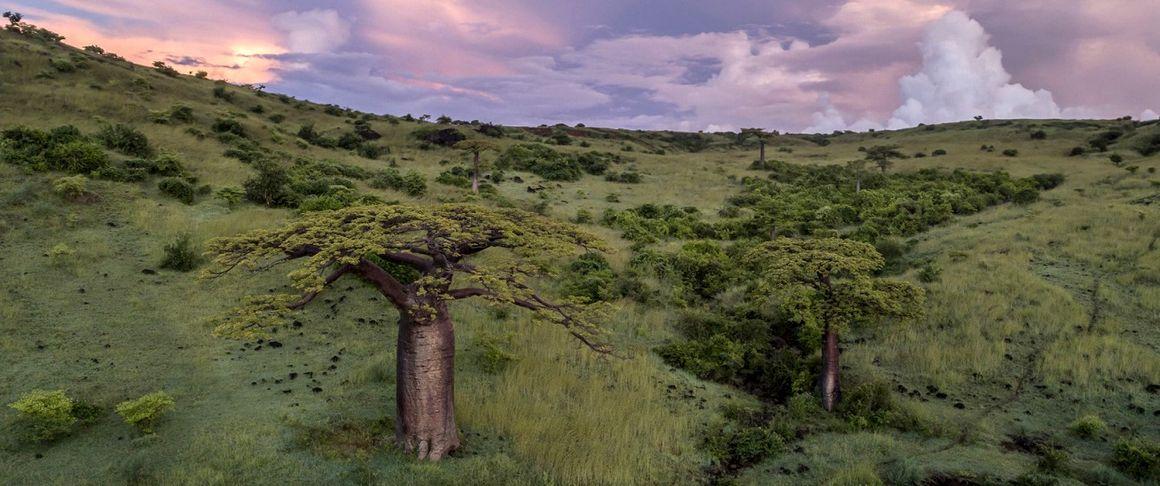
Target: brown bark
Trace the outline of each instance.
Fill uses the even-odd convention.
[[[472,181],[472,192],[478,194],[479,190],[479,176],[480,154],[479,152],[474,152],[473,166]]]
[[[400,320],[397,346],[396,423],[396,440],[406,453],[416,455],[418,459],[437,461],[460,446],[454,414],[454,355],[455,349],[453,325],[445,303],[435,303],[435,316],[428,318],[417,318],[404,311]]]
[[[840,398],[839,367],[839,351],[837,334],[828,323],[823,331],[823,345],[822,354],[823,368],[821,376],[821,391],[823,408],[831,412]]]
[[[764,166],[765,160],[765,141],[763,140],[759,140],[760,151],[759,158],[760,163]]]

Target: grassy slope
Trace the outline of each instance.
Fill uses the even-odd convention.
[[[303,314],[301,334],[282,335],[281,350],[242,351],[242,343],[212,338],[206,320],[233,305],[237,296],[283,285],[278,275],[198,282],[186,273],[141,274],[160,260],[161,248],[178,233],[191,231],[198,240],[278,223],[294,214],[246,205],[232,211],[207,198],[190,207],[159,196],[153,184],[93,183],[103,200],[89,205],[66,204],[48,190],[52,177],[0,165],[0,363],[0,402],[7,403],[32,388],[59,388],[104,406],[162,387],[177,396],[179,406],[152,437],[138,437],[113,416],[51,446],[27,446],[8,434],[0,440],[0,470],[10,483],[117,482],[134,479],[171,483],[302,482],[666,482],[695,480],[707,460],[696,448],[698,429],[739,393],[696,380],[663,365],[647,349],[669,337],[670,311],[625,305],[611,326],[634,360],[597,361],[554,329],[528,324],[520,313],[501,318],[484,306],[458,304],[459,350],[457,401],[467,447],[461,457],[434,465],[414,463],[377,444],[381,422],[392,416],[393,311],[354,281],[327,298],[347,300],[335,311],[318,304]],[[773,155],[796,163],[836,163],[858,157],[857,146],[898,142],[910,152],[946,148],[950,156],[900,161],[894,171],[933,166],[1007,170],[1016,175],[1064,171],[1070,180],[1031,206],[992,209],[921,235],[913,258],[933,258],[944,268],[941,281],[929,285],[931,310],[927,321],[902,329],[880,329],[846,351],[850,376],[882,377],[923,395],[903,400],[943,427],[943,438],[925,438],[888,432],[810,436],[794,451],[743,473],[742,482],[810,482],[874,471],[899,481],[945,471],[1013,477],[1034,468],[1033,456],[1005,451],[998,444],[1013,432],[1056,433],[1074,454],[1076,470],[1118,477],[1101,466],[1115,440],[1133,433],[1156,438],[1158,399],[1143,388],[1157,381],[1160,310],[1160,254],[1147,248],[1160,226],[1156,207],[1129,203],[1156,191],[1146,170],[1160,163],[1121,151],[1141,172],[1132,176],[1098,156],[1062,157],[1067,148],[1084,143],[1104,121],[1073,129],[1059,122],[1024,122],[980,129],[970,123],[889,133],[845,135],[826,148],[788,137],[774,141],[795,151]],[[211,81],[165,77],[150,69],[90,59],[80,71],[37,80],[51,57],[67,57],[71,49],[28,42],[0,31],[0,127],[22,124],[45,128],[70,123],[92,133],[103,119],[137,125],[157,147],[177,153],[202,181],[216,187],[237,186],[251,170],[222,154],[223,144],[190,136],[183,125],[150,124],[150,111],[165,111],[178,102],[192,107],[202,132],[216,118],[233,112],[262,144],[294,154],[376,168],[386,165],[339,151],[297,147],[293,134],[304,122],[323,130],[348,127],[349,119],[327,115],[316,105],[285,104],[238,88],[234,104],[213,98]],[[644,154],[639,150],[660,145],[647,133],[615,131],[636,147],[635,164],[645,176],[644,184],[619,186],[590,176],[537,195],[510,181],[499,186],[504,196],[531,204],[548,197],[555,216],[654,202],[696,206],[711,215],[737,187],[728,176],[744,176],[753,151],[714,149],[699,153]],[[430,179],[462,155],[446,150],[419,151],[406,135],[418,125],[373,122],[402,168],[420,170]],[[474,363],[480,337],[509,334],[519,361],[499,376],[487,375]],[[1071,440],[1063,430],[1074,417],[1094,411],[1112,429],[1102,442]],[[435,184],[425,202],[468,199],[462,191]],[[53,266],[45,252],[61,242],[78,250],[74,258]],[[1020,149],[1017,159],[977,150],[981,143]],[[631,253],[614,233],[595,226],[621,249],[612,259],[621,265]],[[592,139],[593,149],[619,151],[623,140]],[[1032,141],[1026,134],[1034,124],[1046,127],[1048,140]],[[927,385],[938,386],[949,398],[928,397]],[[287,373],[314,371],[315,384]],[[407,196],[362,188],[392,201]],[[264,119],[273,112],[287,115],[280,125]],[[266,107],[266,115],[246,113],[256,103]]]

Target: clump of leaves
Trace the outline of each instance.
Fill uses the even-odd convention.
[[[186,204],[193,204],[195,196],[195,189],[193,185],[185,179],[174,177],[170,177],[158,181],[158,189],[164,194],[174,198]]]
[[[107,148],[129,155],[147,158],[153,156],[153,150],[144,134],[130,126],[121,124],[106,125],[97,133],[96,138],[104,143]]]
[[[1160,445],[1145,439],[1134,439],[1119,442],[1114,447],[1111,462],[1120,471],[1134,478],[1145,481],[1160,479]]]
[[[1069,429],[1072,433],[1081,438],[1090,439],[1098,436],[1106,427],[1106,423],[1096,415],[1089,414],[1078,418],[1070,424]]]
[[[53,183],[53,188],[55,192],[64,198],[71,201],[82,201],[95,199],[96,195],[88,189],[88,178],[82,175],[57,178]]]
[[[33,390],[8,406],[20,412],[22,420],[32,429],[34,438],[43,441],[51,440],[69,433],[72,427],[78,420],[72,413],[74,402],[67,396],[63,390],[48,391],[42,390]]]
[[[500,336],[488,334],[484,334],[475,339],[478,350],[476,357],[476,363],[485,373],[494,374],[502,373],[508,366],[519,359],[511,351],[511,335]]]
[[[124,401],[117,405],[115,410],[128,424],[136,426],[142,433],[153,433],[153,426],[160,417],[174,407],[175,401],[166,391],[157,391],[145,395],[137,399]]]
[[[64,266],[72,263],[72,257],[76,255],[76,250],[64,243],[59,243],[50,249],[47,253],[48,256],[52,265],[57,267]]]
[[[164,247],[164,256],[159,266],[164,269],[168,269],[183,272],[187,272],[195,269],[201,264],[203,260],[200,254],[194,247],[189,234],[181,234],[171,243]]]

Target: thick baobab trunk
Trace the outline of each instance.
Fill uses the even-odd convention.
[[[839,367],[839,350],[837,333],[827,324],[823,332],[822,354],[823,368],[821,376],[821,391],[823,408],[831,412],[840,398]]]
[[[405,314],[400,319],[397,351],[396,420],[396,441],[407,453],[414,454],[421,460],[437,461],[460,445],[454,414],[454,354],[455,348],[453,326],[445,305],[438,308],[435,317],[429,320],[417,320]]]
[[[478,194],[479,190],[479,165],[480,155],[477,151],[474,155],[473,163],[472,184],[472,192]]]

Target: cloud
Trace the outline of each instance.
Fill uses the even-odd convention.
[[[271,20],[273,26],[286,34],[288,51],[298,53],[313,53],[330,52],[344,44],[350,38],[350,25],[341,17],[337,11],[331,9],[323,10],[316,9],[303,12],[291,11],[284,12],[274,16]]]
[[[989,45],[989,37],[981,25],[960,11],[952,11],[931,25],[920,47],[923,61],[922,68],[918,73],[900,79],[899,84],[903,102],[894,112],[887,125],[893,128],[909,127],[922,123],[938,123],[965,120],[977,115],[992,118],[1059,118],[1062,112],[1049,91],[1029,89],[1020,84],[1011,82],[1011,76],[1002,65],[1002,54],[998,49]]]
[[[1151,109],[1145,109],[1138,118],[1139,120],[1144,121],[1156,120],[1156,119],[1160,118],[1160,114],[1159,114]]]

